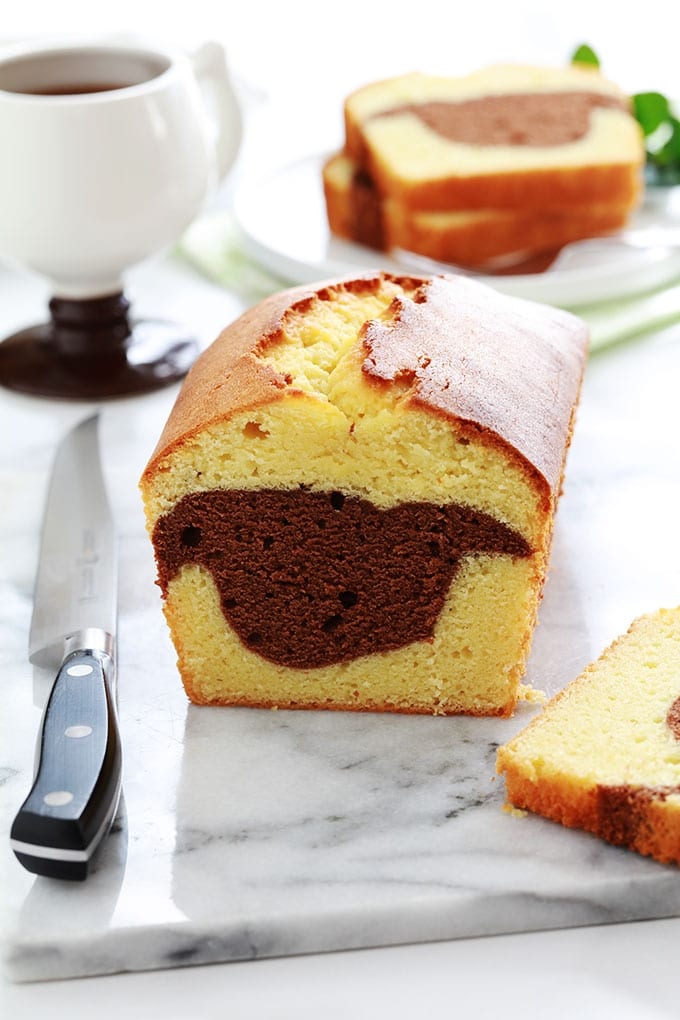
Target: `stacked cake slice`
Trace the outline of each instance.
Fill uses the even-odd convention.
[[[368,85],[349,96],[345,103],[345,147],[324,164],[323,181],[330,228],[335,235],[383,250],[402,249],[442,261],[481,266],[498,258],[552,251],[573,240],[619,230],[639,200],[644,151],[639,128],[623,92],[593,69],[577,66],[555,69],[520,66],[495,66],[458,79],[413,74]]]

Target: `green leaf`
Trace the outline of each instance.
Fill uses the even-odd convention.
[[[669,119],[669,123],[672,129],[672,133],[668,143],[669,148],[672,155],[675,160],[680,161],[680,120],[672,116]]]
[[[651,153],[650,157],[657,165],[666,167],[680,161],[680,121],[672,117],[670,117],[667,123],[668,133],[664,144],[658,148],[655,152]]]
[[[574,52],[571,59],[571,64],[583,64],[598,68],[600,67],[600,61],[594,50],[588,44],[580,44]]]
[[[649,136],[670,118],[669,100],[659,92],[646,92],[637,94],[632,97],[634,115],[642,127],[645,136]]]
[[[641,128],[645,138],[646,156],[645,176],[649,183],[661,185],[680,184],[680,120],[675,114],[667,97],[660,92],[649,91],[635,94],[631,97],[632,111]],[[575,50],[571,59],[571,64],[580,64],[596,68],[600,68],[600,61],[594,50],[588,44],[582,44]]]

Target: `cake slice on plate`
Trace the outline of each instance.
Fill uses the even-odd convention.
[[[642,133],[625,92],[594,69],[578,65],[558,68],[498,64],[458,78],[412,73],[365,85],[348,96],[344,104],[345,138],[343,150],[324,162],[322,174],[329,226],[335,235],[385,251],[400,249],[440,261],[481,268],[502,256],[521,262],[534,255],[555,252],[570,241],[615,232],[626,223],[641,197],[645,156]]]
[[[553,253],[568,243],[588,237],[611,234],[625,225],[631,212],[629,203],[605,201],[566,207],[478,209],[445,211],[412,211],[398,200],[381,196],[368,174],[359,168],[346,153],[338,153],[325,162],[322,174],[329,228],[337,236],[379,250],[391,251],[400,250],[441,262],[482,269],[514,262],[538,253]]]
[[[644,149],[640,127],[632,114],[628,96],[594,69],[576,65],[560,68],[498,64],[455,79],[415,73],[367,85],[351,94],[345,102],[345,150],[358,166],[369,173],[380,194],[399,201],[407,209],[425,211],[508,208],[537,209],[603,203],[633,206],[640,194]]]

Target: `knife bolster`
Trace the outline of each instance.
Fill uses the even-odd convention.
[[[67,636],[65,640],[64,655],[65,657],[77,651],[86,649],[103,653],[111,658],[114,656],[115,642],[114,636],[101,628],[87,628],[75,632]]]

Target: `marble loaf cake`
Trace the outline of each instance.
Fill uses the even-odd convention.
[[[441,77],[414,73],[366,85],[350,95],[344,103],[345,147],[325,161],[322,174],[328,222],[333,235],[382,250],[401,250],[444,262],[478,266],[555,251],[571,241],[614,232],[624,225],[640,199],[645,153],[640,126],[632,114],[628,97],[595,69],[575,66],[561,68],[504,65],[485,68],[463,77]]]
[[[533,811],[566,826],[585,829],[616,845],[624,846],[667,863],[680,864],[680,608],[664,609],[640,618],[575,680],[568,684],[520,734],[499,750],[497,764],[506,781],[508,800],[516,807]]]
[[[586,355],[587,327],[567,312],[502,295],[477,282],[456,276],[415,278],[376,274],[285,291],[266,299],[227,328],[191,369],[140,483],[168,622],[186,692],[195,703],[271,707],[508,715],[515,707],[546,571],[552,528]]]

